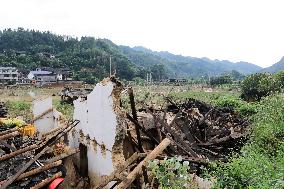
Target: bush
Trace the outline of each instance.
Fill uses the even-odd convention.
[[[148,167],[154,175],[154,177],[158,180],[159,184],[162,189],[173,189],[171,188],[179,189],[183,189],[187,188],[187,187],[190,182],[190,177],[188,172],[189,168],[189,162],[186,161],[182,163],[181,161],[182,161],[181,157],[177,158],[178,157],[171,157],[173,158],[163,160],[163,161],[159,162],[158,160],[150,161],[148,165]]]
[[[258,111],[252,118],[252,133],[250,137],[250,141],[241,149],[241,155],[232,157],[228,164],[213,164],[211,168],[211,175],[217,178],[217,182],[215,188],[248,188],[263,189],[269,188],[273,189],[284,188],[284,144],[283,140],[284,132],[284,116],[283,118],[284,110],[284,94],[279,94],[262,100],[258,106]]]
[[[144,81],[143,79],[139,77],[136,77],[131,80],[136,84],[134,85],[143,85],[145,83],[145,79]]]
[[[247,77],[245,79],[242,83],[241,88],[242,92],[241,97],[242,98],[247,101],[258,101],[263,97],[267,96],[275,92],[280,91],[280,87],[279,83],[273,75],[265,73],[256,73],[258,74],[254,74]]]
[[[19,110],[21,111],[30,109],[30,104],[26,102],[22,101],[9,101],[8,100],[7,105],[9,108],[10,109],[14,109]]]
[[[219,107],[228,107],[233,108],[242,116],[243,116],[247,117],[252,115],[258,112],[257,111],[258,104],[254,103],[250,103],[240,100],[242,99],[228,98],[221,98],[223,99],[218,99],[214,101],[214,105],[215,104]]]
[[[282,71],[276,74],[275,75],[276,80],[282,89],[283,87],[284,89],[284,71]]]

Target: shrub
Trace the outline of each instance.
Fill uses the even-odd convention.
[[[182,163],[181,157],[177,158],[178,157],[171,157],[173,158],[162,160],[164,161],[159,162],[158,160],[150,161],[148,165],[148,169],[150,169],[153,174],[158,181],[162,189],[169,189],[173,188],[178,189],[183,189],[187,188],[187,187],[190,182],[190,177],[188,172],[189,168],[189,162],[185,161]]]
[[[252,133],[250,137],[250,141],[242,148],[240,155],[232,157],[228,164],[214,164],[212,165],[210,174],[217,178],[217,182],[215,188],[247,188],[264,189],[269,188],[273,189],[284,188],[284,144],[283,140],[284,132],[284,116],[283,118],[284,110],[284,94],[279,94],[277,95],[268,97],[263,99],[258,106],[258,111],[252,118]]]
[[[30,102],[22,101],[8,101],[7,100],[6,105],[8,109],[8,117],[14,118],[19,116],[23,116],[26,120],[31,120],[33,116],[32,113],[31,108],[31,104]]]
[[[242,83],[241,88],[242,92],[241,96],[244,100],[251,101],[258,101],[263,97],[267,96],[275,92],[280,91],[280,86],[279,84],[273,75],[265,73],[258,73],[256,74],[251,75],[247,77],[246,77]]]
[[[57,110],[63,114],[68,120],[72,120],[73,116],[74,106],[70,104],[66,103],[60,103],[60,102],[56,100],[53,102]]]
[[[276,80],[282,89],[283,87],[284,89],[284,71],[282,71],[276,74],[275,75]]]
[[[7,104],[9,108],[19,110],[21,111],[30,109],[30,104],[26,102],[22,101],[8,101]]]
[[[247,117],[252,115],[256,113],[257,113],[257,109],[258,105],[255,103],[249,103],[241,100],[241,99],[232,98],[225,97],[227,98],[218,99],[214,101],[214,105],[215,104],[219,107],[228,107],[233,108],[242,116],[243,116]]]

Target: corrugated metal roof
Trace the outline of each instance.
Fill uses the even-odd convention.
[[[35,75],[48,75],[53,74],[53,72],[47,71],[31,71],[29,72]]]

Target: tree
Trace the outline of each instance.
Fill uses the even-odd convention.
[[[150,71],[152,74],[153,81],[154,80],[160,80],[165,78],[167,74],[166,75],[166,71],[164,65],[160,64],[156,64],[150,67]]]
[[[233,83],[232,77],[228,75],[222,75],[224,76],[215,77],[211,78],[210,81],[210,85],[216,86],[215,85],[229,84]]]
[[[246,77],[242,83],[241,88],[242,92],[241,97],[246,100],[249,101],[258,101],[263,97],[267,96],[273,93],[274,92],[280,91],[280,86],[278,82],[273,75],[266,73],[258,73]]]
[[[232,70],[230,74],[230,75],[234,81],[239,81],[244,79],[246,77],[244,75],[239,72],[235,70]]]

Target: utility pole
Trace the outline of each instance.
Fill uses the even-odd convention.
[[[109,62],[110,60],[109,64],[110,62],[109,68],[110,66],[110,75],[109,76],[111,77],[112,72],[111,68],[112,70],[111,65],[111,57],[110,55],[110,59]]]
[[[147,76],[147,85],[149,81],[149,75],[148,72],[146,78]]]

